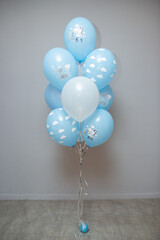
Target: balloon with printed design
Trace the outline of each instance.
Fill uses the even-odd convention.
[[[74,120],[65,112],[63,108],[58,108],[51,111],[47,118],[46,125],[47,123],[47,129],[48,133],[53,140],[62,145],[69,146],[71,147],[75,145],[78,137],[79,135],[79,123]]]
[[[53,85],[50,84],[46,87],[45,92],[45,99],[47,104],[49,108],[53,110],[53,109],[58,108],[62,108],[61,99],[61,93],[58,89],[53,86]]]
[[[110,106],[111,107],[113,100],[113,93],[112,89],[108,84],[106,87],[100,90],[100,94],[99,103],[97,108],[100,109],[109,110]]]
[[[52,85],[60,90],[62,90],[63,87],[68,80],[76,76],[78,72],[76,60],[74,58],[71,53],[66,50],[62,48],[54,48],[50,50],[47,53],[44,58],[43,65],[44,74],[48,80]]]
[[[100,48],[91,52],[87,57],[84,63],[84,69],[83,67],[84,72],[84,76],[91,79],[97,86],[99,90],[100,90],[109,84],[109,83],[113,78],[116,72],[116,61],[114,55],[108,50],[104,48]]]
[[[93,25],[88,19],[80,17],[79,17],[72,19],[68,24],[65,30],[64,35],[64,42],[67,50],[70,51],[77,61],[81,62],[85,60],[88,54],[95,48],[96,42],[96,31]]]
[[[114,125],[113,119],[110,113],[105,110],[101,109],[97,109],[91,116],[82,122],[82,135],[84,140],[89,147],[94,147],[102,144],[109,139],[112,134]]]

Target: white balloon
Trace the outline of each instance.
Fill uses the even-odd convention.
[[[99,102],[99,92],[97,86],[89,79],[85,77],[79,76],[74,78],[73,78],[68,81],[63,88],[61,96],[61,101],[65,111],[74,119],[80,122],[81,122],[88,117],[95,111],[97,106]]]

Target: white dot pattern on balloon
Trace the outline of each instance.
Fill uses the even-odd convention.
[[[116,62],[117,61],[113,60],[113,63],[116,64]]]
[[[99,122],[100,120],[99,116],[96,120],[96,122]]]
[[[93,63],[89,65],[91,68],[95,68],[95,64]]]
[[[64,132],[64,129],[59,129],[58,133],[59,132],[60,133]]]
[[[92,55],[91,57],[90,55],[90,59],[95,59],[96,57]]]
[[[102,57],[98,59],[98,62],[102,62],[102,61],[106,62],[108,60],[104,57]]]
[[[86,69],[86,72],[89,73],[91,72],[90,69]]]
[[[49,128],[50,127],[47,123],[47,128]]]
[[[112,79],[114,75],[112,74],[110,76]]]
[[[63,109],[64,108],[60,108],[58,109],[62,111]]]
[[[67,136],[63,135],[59,138],[62,139],[67,138],[65,137]]]
[[[64,143],[64,141],[59,141],[59,143]]]
[[[107,69],[104,67],[103,66],[100,70],[104,72],[107,72]]]
[[[56,125],[59,123],[56,121],[55,121],[51,124]]]
[[[94,128],[94,125],[91,125],[91,128]]]
[[[72,125],[74,125],[76,123],[73,119]]]
[[[65,118],[66,120],[70,119],[70,116],[66,116]]]
[[[92,80],[94,82],[95,82],[97,81],[93,78],[89,79]]]
[[[108,95],[108,100],[112,99],[111,98],[111,95]]]
[[[102,74],[98,74],[97,77],[98,78],[103,78],[103,75]]]
[[[53,133],[54,132],[50,131],[50,135],[53,135]]]
[[[49,116],[52,115],[53,115],[53,113],[52,111],[49,115]]]
[[[106,62],[108,60],[104,57],[102,58],[100,58],[100,62]]]
[[[74,132],[76,129],[77,128],[72,128],[72,132]]]
[[[104,51],[104,48],[101,48],[98,50],[103,51]]]

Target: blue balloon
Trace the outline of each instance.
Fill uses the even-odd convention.
[[[95,48],[96,42],[96,31],[92,23],[87,19],[80,17],[76,18],[75,18],[70,21],[67,26],[64,33],[64,42],[67,50],[70,51],[77,61],[81,62],[85,60],[88,54]]]
[[[76,61],[72,55],[71,54],[71,53],[66,50],[62,48],[54,48],[50,50],[47,53],[44,58],[43,65],[44,74],[48,80],[52,85],[60,90],[62,90],[63,87],[68,80],[76,76],[77,76],[78,70]]]
[[[58,108],[62,108],[61,99],[61,93],[58,89],[53,86],[53,85],[50,84],[46,87],[45,92],[45,99],[47,104],[49,108],[53,110],[53,109]]]
[[[79,135],[79,123],[74,120],[69,116],[66,113],[63,108],[58,108],[51,111],[47,118],[46,125],[47,123],[47,129],[48,133],[53,140],[62,145],[69,146],[71,147],[75,145],[77,141],[77,139]]]
[[[82,135],[84,140],[89,147],[94,147],[99,145],[102,144],[109,139],[113,131],[114,124],[113,119],[109,112],[108,112],[105,110],[101,109],[97,109],[91,116],[82,122]]]
[[[108,84],[106,87],[101,90],[100,89],[100,94],[99,103],[97,108],[107,110],[109,110],[110,106],[111,107],[113,100],[113,93],[112,89]]]
[[[85,222],[81,222],[80,225],[80,231],[83,233],[87,233],[89,231],[89,227],[88,226]]]
[[[108,50],[103,48],[99,48],[90,53],[87,57],[84,63],[84,69],[83,67],[84,72],[84,76],[88,77],[88,78],[92,79],[97,86],[99,90],[100,90],[109,84],[109,83],[113,78],[116,72],[116,61],[114,55]]]

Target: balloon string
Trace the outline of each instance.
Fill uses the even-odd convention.
[[[74,148],[79,158],[80,167],[79,182],[78,198],[77,209],[77,219],[79,227],[83,221],[83,201],[84,195],[87,195],[86,189],[88,185],[87,181],[84,179],[83,174],[83,158],[85,155],[88,149],[87,145],[86,144],[83,139],[81,131],[81,123],[79,123],[79,128],[80,130],[78,142],[76,143],[75,148]],[[76,233],[75,234],[75,239],[78,240],[82,239],[86,239],[88,238],[88,234],[80,232],[80,230]]]
[[[83,158],[86,153],[88,149],[87,145],[86,144],[83,140],[82,134],[81,131],[81,123],[79,123],[79,127],[80,131],[79,136],[79,142],[76,143],[75,149],[79,157],[80,167],[79,183],[78,200],[77,214],[77,218],[79,226],[83,220],[83,201],[84,195],[87,195],[86,188],[88,185],[88,184],[84,178],[83,175]]]

